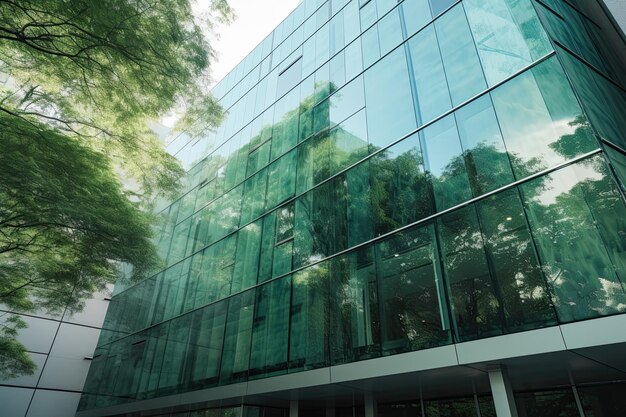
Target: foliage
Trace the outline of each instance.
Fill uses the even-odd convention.
[[[0,73],[4,82],[0,89],[0,304],[12,311],[46,310],[51,311],[80,311],[84,298],[115,280],[120,263],[131,264],[134,278],[138,279],[157,266],[158,258],[152,243],[152,218],[141,210],[158,192],[175,193],[183,171],[176,159],[165,152],[162,142],[148,126],[173,109],[185,109],[184,125],[201,132],[220,122],[222,115],[219,105],[207,93],[208,69],[214,55],[200,25],[195,19],[190,1],[52,0],[0,0]],[[12,318],[0,325],[0,378],[33,373],[34,367],[23,347],[14,338],[24,323]],[[229,21],[234,16],[225,0],[213,0],[203,23],[211,30],[210,22]]]
[[[0,318],[0,375],[10,378],[25,374],[33,374],[36,368],[34,362],[30,359],[24,346],[15,339],[19,330],[26,327],[26,323],[16,315],[10,315],[8,318],[2,317],[10,313],[4,313]]]

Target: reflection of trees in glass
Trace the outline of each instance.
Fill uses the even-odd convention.
[[[529,182],[521,187],[546,278],[553,292],[553,299],[561,321],[570,321],[626,311],[626,294],[622,283],[626,273],[625,252],[626,210],[622,199],[616,187],[609,178],[607,166],[601,157],[594,157],[553,173],[538,181]]]

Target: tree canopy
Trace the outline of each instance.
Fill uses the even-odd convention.
[[[191,1],[99,0],[0,0],[0,139],[0,304],[2,309],[11,311],[79,309],[85,297],[115,280],[120,263],[131,264],[135,279],[141,277],[157,265],[158,258],[152,243],[152,218],[144,209],[146,200],[160,192],[175,192],[183,171],[176,159],[165,152],[163,144],[149,125],[174,108],[185,110],[181,126],[203,129],[218,124],[222,116],[220,107],[208,92],[209,66],[215,56],[205,35],[213,23],[231,20],[233,14],[225,0],[212,0],[210,11],[202,22],[195,16]],[[25,325],[16,317],[4,313],[0,320],[0,378],[34,372],[34,365],[15,338],[18,329]],[[134,184],[131,191],[125,184]]]

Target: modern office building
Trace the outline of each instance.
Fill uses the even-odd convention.
[[[182,135],[169,145],[189,171],[182,196],[159,212],[163,220],[158,240],[165,267],[146,280],[119,290],[113,297],[80,404],[77,417],[158,415],[162,416],[491,417],[605,417],[622,416],[626,407],[626,274],[626,47],[623,36],[597,0],[306,0],[213,90],[228,115],[218,130],[198,139]]]

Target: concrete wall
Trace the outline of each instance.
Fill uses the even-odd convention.
[[[91,361],[89,359],[93,354],[109,302],[105,298],[109,296],[109,291],[95,294],[93,298],[87,301],[83,312],[72,315],[65,313],[58,315],[50,315],[43,312],[26,315],[9,311],[0,306],[0,322],[11,315],[18,314],[28,324],[28,328],[22,329],[18,337],[19,341],[26,346],[30,356],[37,365],[37,369],[34,375],[4,380],[0,380],[0,417],[62,417],[73,416],[76,410]]]

